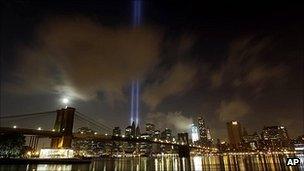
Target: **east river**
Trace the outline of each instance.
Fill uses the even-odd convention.
[[[159,171],[157,170],[166,171],[176,171],[193,170],[197,171],[204,170],[208,171],[211,170],[225,170],[229,171],[240,170],[240,171],[245,170],[253,171],[257,170],[266,171],[297,171],[304,170],[304,158],[303,154],[294,156],[295,155],[273,154],[258,155],[217,155],[195,156],[190,157],[190,159],[180,158],[177,156],[166,156],[166,155],[155,157],[134,157],[112,158],[97,159],[92,161],[90,164],[39,164],[17,165],[4,165],[0,164],[0,170],[3,171],[70,171],[126,171],[130,170],[135,171]],[[296,157],[300,158],[301,164],[297,166],[286,166],[286,157]]]

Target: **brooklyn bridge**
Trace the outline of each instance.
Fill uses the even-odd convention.
[[[183,137],[180,137],[176,140],[164,140],[156,138],[149,138],[137,136],[122,136],[112,135],[110,126],[108,126],[93,119],[71,107],[67,107],[59,110],[43,112],[26,114],[17,115],[1,116],[1,122],[0,133],[4,133],[21,134],[29,137],[29,146],[34,149],[38,149],[38,143],[40,139],[46,138],[50,139],[50,144],[49,146],[53,149],[68,149],[72,148],[72,140],[89,140],[106,144],[106,143],[125,142],[131,143],[135,143],[157,144],[165,146],[170,146],[176,150],[179,156],[184,157],[188,157],[191,151],[198,151],[203,153],[207,153],[211,152],[211,149],[190,143],[188,139],[188,135]],[[30,119],[34,124],[35,118],[44,117],[49,117],[51,116],[56,119],[54,121],[48,120],[48,124],[53,123],[53,128],[46,129],[41,127],[35,128],[30,127],[32,126],[24,127],[20,127],[16,125],[6,126],[2,126],[5,125],[14,124],[19,122],[22,126],[22,122],[26,119]],[[98,128],[99,132],[94,132],[94,134],[84,134],[81,132],[74,132],[76,123],[80,122],[87,124],[85,125],[90,125],[91,127]]]

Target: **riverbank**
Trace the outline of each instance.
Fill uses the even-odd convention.
[[[50,159],[32,158],[1,158],[0,160],[0,164],[68,164],[91,163],[91,159],[80,159],[76,158],[62,159]]]

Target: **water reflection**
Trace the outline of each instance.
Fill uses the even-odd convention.
[[[0,171],[13,171],[17,170],[36,171],[106,171],[123,171],[127,170],[136,171],[148,171],[152,170],[159,171],[183,171],[192,170],[197,171],[204,170],[208,171],[219,170],[225,170],[229,171],[240,170],[278,170],[295,171],[304,170],[304,156],[303,154],[295,156],[301,159],[301,165],[297,167],[285,166],[287,156],[288,157],[294,157],[292,156],[275,154],[271,154],[267,155],[212,155],[194,156],[189,159],[185,158],[180,158],[176,156],[162,156],[154,158],[141,157],[133,158],[111,158],[96,160],[89,164],[82,164],[60,165],[49,164],[27,165],[0,165]]]

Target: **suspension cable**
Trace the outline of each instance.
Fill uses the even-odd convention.
[[[56,112],[57,111],[47,111],[45,112],[34,113],[24,114],[16,115],[8,116],[10,115],[2,116],[1,115],[0,119],[7,119],[14,118],[27,117],[31,117],[35,116],[48,114]]]
[[[102,126],[107,128],[111,130],[111,127],[104,124],[100,122],[95,121],[95,119],[91,118],[88,116],[80,112],[76,111],[77,114],[82,116],[83,117],[84,117],[92,122],[95,122],[97,124],[102,125]]]
[[[102,125],[98,125],[94,123],[92,123],[89,121],[78,115],[75,115],[78,120],[79,118],[79,122],[83,122],[87,124],[91,124],[89,125],[92,126],[97,129],[101,131],[107,131],[105,132],[110,131],[109,129],[102,127],[100,126]]]
[[[87,116],[79,112],[76,112],[76,116],[77,116],[82,119],[86,121],[87,122],[91,123],[92,124],[108,131],[111,131],[111,128],[105,125],[95,121],[91,118],[90,118]]]

